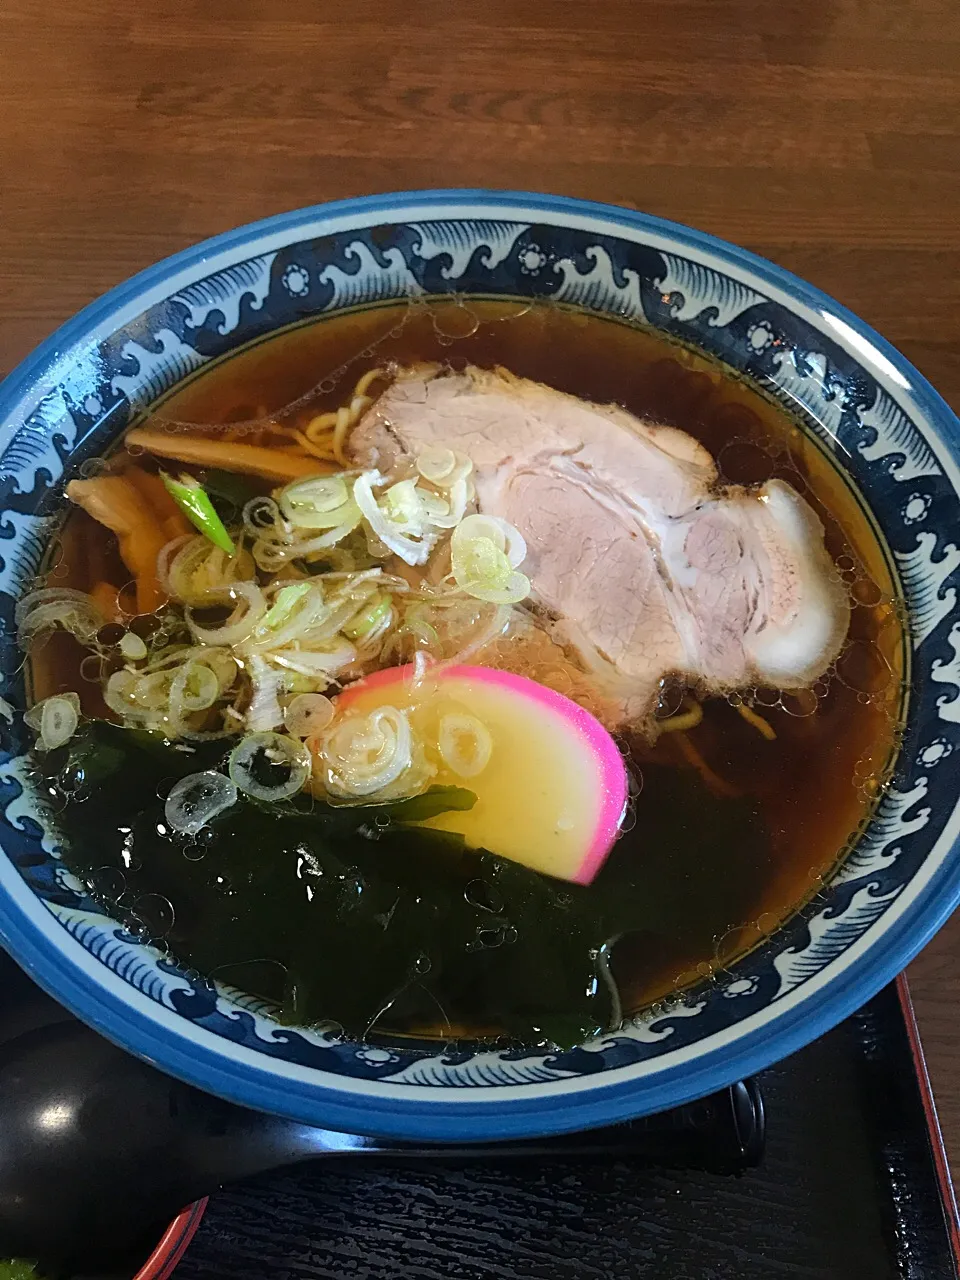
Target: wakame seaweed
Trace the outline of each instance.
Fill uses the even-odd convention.
[[[331,806],[306,796],[275,806],[244,797],[193,839],[172,833],[164,821],[164,799],[176,779],[203,769],[223,768],[228,748],[221,741],[177,746],[154,734],[88,721],[65,750],[35,757],[48,782],[61,791],[61,823],[69,841],[64,859],[118,915],[201,973],[276,1002],[289,1023],[334,1022],[349,1036],[411,1034],[470,1039],[501,1035],[523,1043],[568,1046],[615,1023],[620,1013],[615,980],[619,946],[658,947],[682,969],[685,944],[745,922],[743,910],[770,844],[753,802],[715,799],[694,773],[654,766],[646,770],[634,830],[620,840],[592,886],[576,887],[467,846],[460,837],[414,824],[440,812],[471,807],[473,794],[462,788],[439,788],[390,806]],[[704,863],[723,857],[728,870],[709,899],[694,889]]]

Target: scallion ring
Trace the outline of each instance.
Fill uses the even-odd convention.
[[[302,743],[288,736],[272,732],[248,734],[234,749],[229,758],[229,775],[238,788],[255,799],[273,802],[287,799],[301,791],[310,774],[311,762],[308,750]]]
[[[215,771],[204,771],[188,775],[175,783],[168,796],[164,808],[164,816],[169,827],[181,834],[195,836],[215,818],[236,804],[238,797],[237,787],[232,780]]]

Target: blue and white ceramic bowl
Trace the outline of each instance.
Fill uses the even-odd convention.
[[[0,778],[0,933],[4,943],[42,985],[106,1035],[171,1072],[243,1103],[347,1131],[450,1140],[535,1135],[606,1123],[678,1104],[763,1067],[826,1031],[892,979],[945,919],[960,899],[958,748],[960,744],[960,423],[922,377],[889,345],[829,297],[758,257],[694,231],[621,209],[538,195],[453,191],[369,197],[280,216],[218,237],[153,267],[91,305],[44,344],[0,389],[0,633],[3,698],[24,705],[12,622],[15,598],[35,574],[64,477],[123,429],[132,414],[208,361],[291,324],[343,308],[414,294],[474,293],[547,297],[638,320],[700,346],[798,410],[876,515],[909,610],[913,668],[907,726],[895,778],[855,851],[816,902],[709,990],[569,1052],[427,1053],[339,1043],[322,1035],[279,1027],[258,1002],[180,971],[98,911],[58,861],[54,838],[25,789],[19,717],[3,730]]]

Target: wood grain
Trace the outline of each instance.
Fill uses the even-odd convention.
[[[322,200],[379,190],[447,185],[532,188],[611,201],[682,221],[746,245],[803,275],[850,306],[901,348],[956,408],[960,408],[960,13],[956,0],[614,0],[277,0],[153,0],[142,6],[111,0],[5,0],[0,12],[0,370],[7,372],[59,323],[94,296],[158,258],[244,221]],[[960,1169],[960,925],[944,930],[910,970],[913,989],[955,1173]]]

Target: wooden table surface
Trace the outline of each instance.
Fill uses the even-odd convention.
[[[310,203],[380,190],[456,185],[536,189],[618,203],[691,224],[768,256],[834,295],[886,335],[960,411],[960,5],[957,0],[429,0],[124,0],[5,0],[0,8],[0,374],[8,371],[60,322],[103,290],[167,254],[240,223]],[[955,1176],[960,1173],[960,923],[957,917],[910,968],[912,987]]]

